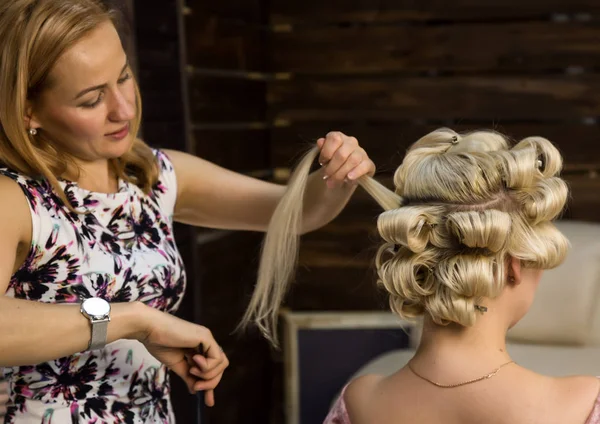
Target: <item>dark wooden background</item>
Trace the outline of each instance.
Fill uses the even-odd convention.
[[[517,138],[540,134],[557,143],[566,160],[565,176],[573,192],[565,217],[600,222],[600,127],[600,2],[593,0],[366,0],[219,0],[139,0],[134,2],[136,53],[144,104],[144,138],[153,145],[187,150],[236,171],[269,178],[275,168],[289,168],[307,144],[333,129],[357,136],[378,166],[380,179],[388,183],[406,148],[424,133],[444,125],[460,130],[494,128]],[[232,334],[252,291],[261,239],[261,234],[180,228],[176,231],[192,277],[180,315],[211,327],[232,362],[217,392],[217,406],[206,412],[203,423],[279,423],[283,421],[281,353],[273,352],[257,334]],[[377,238],[373,230],[378,207],[360,190],[336,222],[303,238],[300,272],[287,306],[297,310],[361,310],[385,308],[385,299],[375,291],[371,264]],[[180,423],[194,423],[195,401],[175,384],[174,398]]]

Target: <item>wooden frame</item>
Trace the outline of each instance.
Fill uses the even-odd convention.
[[[416,346],[420,333],[415,323],[402,320],[392,313],[384,312],[296,312],[284,310],[281,315],[283,323],[283,336],[285,403],[285,424],[320,424],[325,417],[327,411],[323,409],[325,402],[327,407],[345,383],[362,365],[381,354],[394,349],[410,348]],[[320,352],[317,360],[311,360],[309,374],[314,373],[315,379],[302,375],[303,353],[310,357],[311,350]],[[306,392],[312,393],[317,389],[328,393],[324,400],[319,394],[314,395],[321,400],[321,405],[306,405]],[[316,349],[318,337],[326,337],[331,343],[322,344]],[[365,352],[352,349],[360,345],[361,338],[365,344]],[[327,333],[314,337],[306,334],[321,330]],[[332,363],[331,359],[335,359],[335,370],[328,369],[326,365]],[[336,341],[350,344],[346,346],[336,345]],[[340,351],[349,353],[338,357]],[[314,348],[309,344],[314,342]]]

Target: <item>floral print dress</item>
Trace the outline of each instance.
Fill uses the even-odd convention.
[[[120,180],[118,193],[108,194],[91,192],[78,187],[74,182],[60,181],[75,209],[89,213],[74,213],[67,209],[45,180],[35,180],[0,167],[0,174],[9,177],[18,183],[28,199],[32,217],[32,244],[26,261],[12,277],[6,295],[11,297],[49,303],[79,303],[86,298],[96,296],[111,302],[141,301],[160,310],[172,313],[177,309],[185,288],[185,275],[182,261],[173,237],[172,219],[177,191],[177,184],[172,164],[164,153],[155,151],[160,171],[159,181],[147,195],[134,185]],[[169,397],[170,389],[167,369],[147,352],[142,344],[134,340],[119,340],[100,350],[86,351],[40,364],[3,369],[10,386],[11,396],[5,424],[134,423],[174,423],[174,418]]]

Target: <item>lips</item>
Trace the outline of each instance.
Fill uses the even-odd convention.
[[[112,136],[119,135],[129,130],[129,124],[128,124],[126,125],[120,129],[114,132],[106,134],[106,136]]]
[[[111,139],[119,141],[125,138],[129,133],[129,124],[128,124],[116,132],[115,132],[108,134],[106,134],[106,137],[113,138]]]

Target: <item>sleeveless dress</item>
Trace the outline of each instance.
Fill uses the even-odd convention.
[[[325,419],[323,424],[352,424],[349,417],[344,399],[344,397],[346,386]],[[600,424],[600,393],[595,402],[592,410],[585,423],[586,424]]]
[[[80,303],[83,299],[96,296],[111,302],[141,301],[150,306],[169,313],[176,312],[185,289],[186,281],[183,264],[173,237],[172,219],[177,191],[177,182],[172,164],[163,152],[154,151],[160,170],[159,181],[148,195],[133,184],[119,180],[119,192],[111,194],[97,193],[84,190],[72,182],[60,182],[76,210],[90,212],[82,215],[69,211],[45,180],[36,180],[0,167],[0,174],[15,180],[28,198],[32,219],[32,243],[29,254],[21,268],[12,276],[6,295],[11,297],[47,303]],[[10,387],[10,400],[5,424],[175,423],[169,395],[170,391],[168,369],[150,355],[142,344],[134,340],[119,340],[99,350],[87,351],[35,365],[3,368]]]

